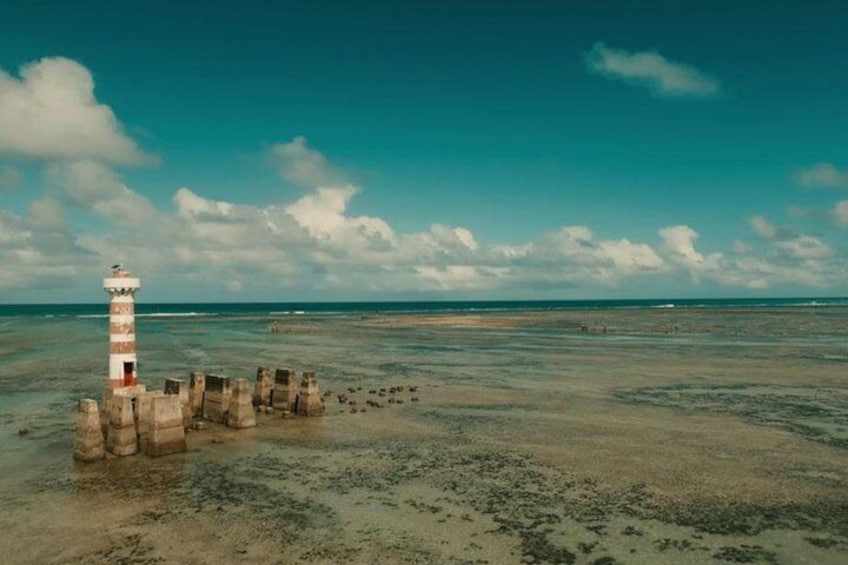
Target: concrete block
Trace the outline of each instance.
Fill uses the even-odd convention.
[[[254,388],[253,401],[254,405],[259,406],[270,406],[274,384],[269,367],[259,367],[257,370],[256,380]]]
[[[133,399],[127,396],[118,396],[116,393],[112,398],[109,404],[110,406],[109,423],[110,427],[122,428],[125,427],[132,427],[135,425],[133,405]]]
[[[214,375],[206,375],[206,386],[204,394],[203,411],[204,418],[219,423],[226,423],[226,415],[229,409],[231,393],[231,387],[229,377]]]
[[[136,427],[138,438],[138,448],[140,452],[144,452],[148,441],[151,427],[152,417],[152,404],[154,399],[165,395],[164,391],[150,391],[142,394],[136,400],[136,408],[135,413]]]
[[[150,456],[155,457],[178,453],[186,452],[187,448],[185,434],[185,430],[181,425],[179,426],[157,430],[153,430],[146,452]]]
[[[204,408],[203,413],[206,420],[217,423],[225,424],[226,422],[228,409],[224,409],[224,406],[220,403],[207,400],[204,400]]]
[[[154,398],[152,402],[152,414],[149,440],[146,445],[146,452],[153,457],[186,451],[185,430],[183,425],[182,404],[177,393]]]
[[[97,402],[92,399],[82,399],[79,403],[73,455],[75,459],[86,462],[98,460],[105,456],[105,443]]]
[[[119,428],[110,425],[106,442],[106,449],[111,453],[118,456],[126,456],[135,454],[138,450],[138,441],[135,426],[131,426]]]
[[[192,415],[196,417],[203,417],[203,400],[205,389],[205,373],[196,371],[190,373],[189,390],[189,402],[191,407]]]
[[[231,399],[227,416],[227,426],[239,429],[256,426],[255,413],[248,383],[246,379],[237,379],[234,384],[231,395]]]
[[[298,392],[298,383],[295,369],[277,369],[275,373],[274,385],[272,398],[273,402],[273,408],[285,411],[294,411],[296,401]]]
[[[171,395],[175,395],[179,397],[183,422],[183,426],[187,428],[191,426],[193,418],[193,414],[191,409],[189,392],[189,388],[184,380],[171,378],[166,380],[165,387],[165,393]]]
[[[314,372],[304,372],[298,395],[296,412],[300,415],[309,416],[319,416],[324,414],[325,408],[317,383],[317,379]]]
[[[165,395],[153,399],[152,406],[152,417],[151,421],[152,429],[162,429],[172,427],[182,427],[182,411],[179,397],[175,395]]]

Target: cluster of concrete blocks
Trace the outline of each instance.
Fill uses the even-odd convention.
[[[192,412],[192,417],[196,417],[238,429],[256,426],[256,422],[249,385],[247,379],[237,379],[233,381],[228,377],[198,372],[191,372],[188,393],[189,400],[188,405]]]
[[[147,391],[142,384],[105,390],[101,410],[94,399],[80,399],[73,457],[81,461],[93,461],[103,458],[107,452],[116,456],[127,456],[142,452],[154,457],[186,451],[186,430],[194,426],[195,420],[199,418],[238,429],[256,426],[255,406],[262,411],[280,410],[284,416],[290,414],[314,416],[324,414],[324,406],[314,372],[304,372],[299,387],[295,370],[278,368],[272,380],[269,367],[259,367],[253,394],[247,380],[197,372],[191,372],[188,387],[182,379],[167,379],[164,391]]]
[[[183,394],[178,383],[167,382],[165,391],[146,391],[145,386],[141,385],[104,389],[102,411],[94,399],[80,399],[75,440],[74,457],[82,461],[93,461],[104,457],[107,452],[117,456],[127,456],[142,452],[152,456],[157,456],[186,451],[185,428],[186,421],[182,404],[187,400],[187,395]]]
[[[276,369],[273,378],[269,367],[258,367],[253,396],[253,403],[259,410],[267,412],[279,411],[284,417],[294,414],[305,416],[319,416],[324,414],[325,406],[319,390],[316,377],[314,372],[303,372],[299,384],[296,371],[292,369]]]

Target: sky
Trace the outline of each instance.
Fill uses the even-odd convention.
[[[141,301],[280,301],[848,296],[848,33],[848,3],[841,1],[767,1],[379,2],[206,2],[195,5],[151,0],[145,2],[55,1],[0,3],[0,303],[102,302],[101,280],[118,261],[142,279]]]

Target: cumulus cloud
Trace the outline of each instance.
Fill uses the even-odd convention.
[[[648,244],[634,244],[627,239],[594,241],[594,234],[587,226],[570,226],[548,236],[543,244],[535,246],[534,253],[556,260],[564,258],[571,262],[596,268],[600,278],[608,279],[641,272],[660,270],[665,263]]]
[[[87,68],[72,60],[60,57],[52,57],[22,66],[19,79],[0,69],[0,153],[46,159],[93,159],[116,164],[137,164],[151,160],[124,131],[110,107],[97,101],[94,94],[94,80]]]
[[[31,201],[29,208],[29,214],[33,225],[39,228],[55,229],[64,226],[66,222],[64,208],[58,200],[48,197]]]
[[[848,171],[841,170],[832,164],[825,162],[820,162],[797,172],[796,177],[799,183],[803,186],[808,187],[831,188],[844,188],[848,187]]]
[[[659,233],[664,241],[664,248],[673,262],[689,271],[695,282],[713,281],[723,286],[762,290],[773,286],[790,285],[806,287],[830,287],[846,282],[846,274],[831,248],[818,238],[805,235],[793,236],[781,239],[781,228],[770,229],[770,224],[766,223],[760,225],[769,247],[766,253],[759,253],[750,246],[738,241],[734,243],[731,256],[716,252],[705,255],[694,248],[699,233],[687,226],[681,225],[661,229]]]
[[[672,61],[653,51],[630,52],[626,50],[613,48],[601,42],[597,42],[585,57],[586,66],[591,71],[607,77],[647,88],[657,95],[673,97],[708,97],[718,95],[721,91],[720,84],[714,79],[692,66]]]
[[[97,259],[77,245],[73,234],[69,232],[64,222],[55,222],[57,209],[51,202],[32,203],[30,218],[24,218],[8,212],[0,210],[0,262],[4,267],[0,271],[0,289],[35,290],[61,286],[65,286]]]
[[[88,160],[61,162],[50,165],[48,175],[51,180],[63,188],[66,194],[78,204],[97,213],[112,223],[132,225],[143,224],[154,219],[158,213],[155,207],[147,198],[132,190],[122,183],[119,176],[110,168],[97,161]]]
[[[324,155],[308,146],[306,138],[302,136],[296,136],[292,141],[273,145],[270,149],[270,153],[281,176],[288,182],[308,188],[329,185],[344,184],[342,176],[330,166]]]
[[[707,263],[704,256],[695,249],[695,241],[700,236],[697,232],[688,226],[684,225],[677,225],[664,228],[659,230],[659,234],[663,240],[665,248],[671,255],[676,260],[690,267],[700,269],[706,267]]]
[[[158,209],[126,185],[110,170],[78,162],[65,165],[56,174],[68,180],[74,204],[92,203],[87,209],[111,219],[108,231],[94,233],[68,227],[61,201],[48,196],[32,203],[28,217],[0,214],[0,258],[8,268],[0,279],[0,288],[28,288],[36,278],[41,282],[74,276],[98,279],[104,266],[122,258],[137,272],[153,279],[162,277],[186,281],[186,288],[216,286],[225,292],[282,299],[288,291],[296,294],[344,291],[356,295],[428,292],[433,293],[561,293],[564,288],[622,288],[638,276],[656,280],[687,272],[696,282],[710,281],[723,286],[757,289],[783,284],[823,287],[846,278],[838,256],[824,241],[808,235],[767,240],[772,252],[763,254],[744,244],[734,246],[734,255],[703,252],[696,247],[698,232],[683,224],[659,229],[661,248],[627,239],[599,238],[587,226],[567,226],[529,242],[511,245],[484,242],[466,227],[435,224],[420,232],[398,233],[382,218],[350,215],[347,207],[358,191],[351,185],[315,188],[290,203],[280,202],[260,206],[210,199],[184,186],[174,193],[171,210]],[[116,193],[146,212],[133,215],[110,199]]]
[[[756,234],[763,239],[770,240],[776,238],[778,234],[778,228],[762,216],[754,216],[749,219],[749,221]]]
[[[775,247],[785,252],[793,257],[801,259],[821,259],[833,256],[833,252],[831,248],[818,238],[807,235],[801,235],[795,238],[774,242]]]

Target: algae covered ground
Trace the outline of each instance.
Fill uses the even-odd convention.
[[[286,418],[258,413],[258,428],[236,431],[214,425],[188,434],[189,453],[156,459],[139,456],[84,465],[71,460],[75,400],[100,394],[98,320],[72,320],[13,331],[5,326],[0,377],[0,504],[0,550],[10,563],[838,563],[848,560],[848,397],[845,313],[801,308],[796,312],[625,311],[299,317],[279,320],[285,331],[269,334],[267,317],[140,320],[139,325],[140,377],[151,389],[198,368],[252,379],[258,364],[317,371],[322,390],[331,392],[324,418]],[[68,341],[60,368],[45,356]],[[394,386],[404,390],[381,398],[376,391]]]

